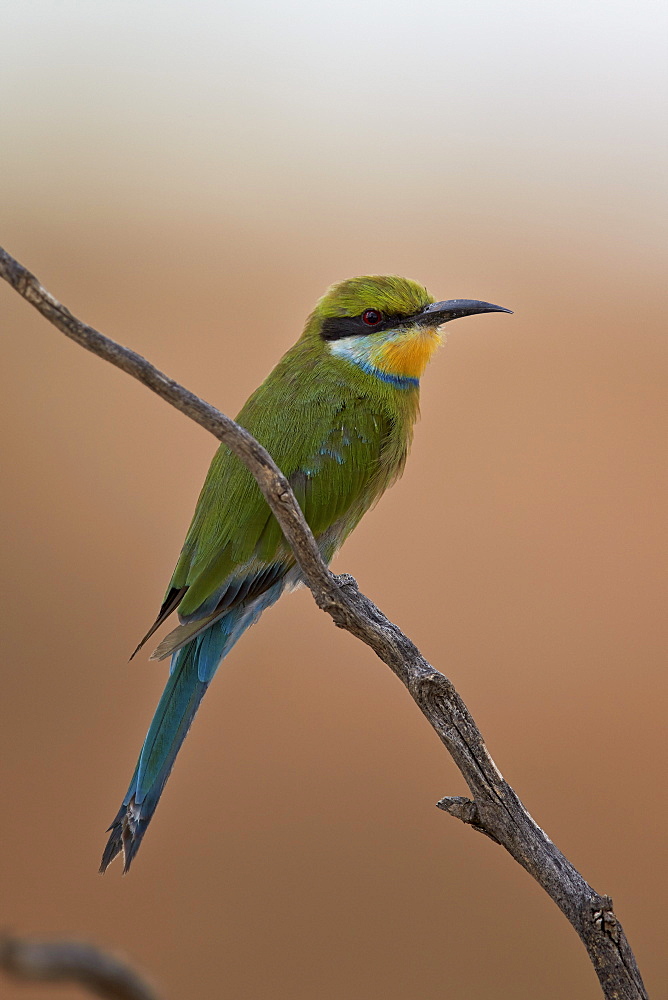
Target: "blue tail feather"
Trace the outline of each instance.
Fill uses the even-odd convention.
[[[235,608],[173,654],[169,677],[149,729],[127,793],[119,811],[109,828],[110,834],[102,859],[100,871],[104,872],[113,859],[122,851],[124,856],[124,872],[128,870],[150,822],[179,751],[203,697],[220,663],[246,629],[257,621],[263,611],[277,600],[285,586],[281,581],[248,605]]]

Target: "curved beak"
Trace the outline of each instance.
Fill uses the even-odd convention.
[[[437,302],[428,306],[414,318],[414,322],[420,325],[429,325],[438,326],[458,318],[482,313],[497,312],[512,314],[511,310],[484,301],[459,299]]]

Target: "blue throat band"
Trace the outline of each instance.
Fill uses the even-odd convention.
[[[415,387],[419,387],[419,379],[415,377],[395,375],[383,371],[367,361],[350,358],[350,360],[361,368],[367,373],[372,375],[385,382],[399,388],[405,389]]]

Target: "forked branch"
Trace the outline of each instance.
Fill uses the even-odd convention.
[[[647,997],[634,957],[609,898],[596,893],[535,822],[496,767],[469,712],[450,681],[424,659],[414,644],[359,590],[352,576],[334,576],[322,561],[314,539],[288,483],[265,449],[235,422],[155,368],[146,359],[111,340],[79,320],[41,286],[37,278],[0,248],[0,275],[56,327],[77,343],[127,372],[221,440],[250,469],[286,537],[317,604],[333,618],[335,624],[367,643],[401,680],[453,758],[469,788],[472,799],[442,798],[438,806],[503,846],[548,893],[574,927],[586,947],[606,998],[613,1000],[640,1000]]]

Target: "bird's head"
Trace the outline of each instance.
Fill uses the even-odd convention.
[[[348,279],[332,286],[318,303],[306,326],[304,337],[318,338],[323,348],[335,356],[345,358],[386,381],[416,385],[432,354],[441,341],[439,327],[453,319],[485,312],[511,312],[501,307],[476,300],[455,300],[436,302],[423,286],[409,279],[392,275],[388,276],[365,276]]]

